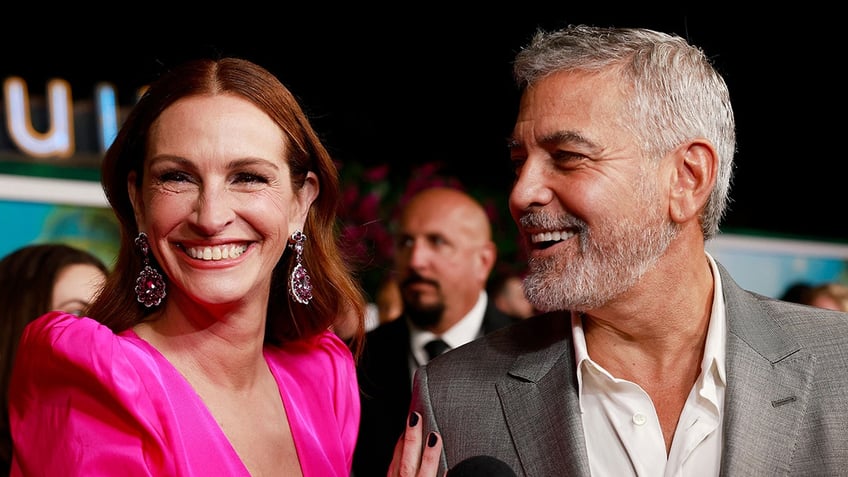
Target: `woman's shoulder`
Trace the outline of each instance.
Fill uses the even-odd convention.
[[[34,385],[50,385],[55,377],[57,383],[91,384],[96,381],[111,381],[120,373],[138,374],[144,366],[138,361],[151,359],[149,354],[132,343],[132,336],[115,334],[110,328],[89,317],[82,317],[58,311],[52,311],[38,318],[27,325],[21,338],[15,360],[18,376],[29,376],[26,380]]]
[[[65,350],[72,351],[92,344],[97,341],[106,341],[114,339],[115,335],[110,329],[91,318],[78,316],[60,311],[51,311],[30,322],[25,329],[21,338],[20,348],[27,349],[34,347],[39,348],[45,348],[57,352]],[[96,351],[96,348],[89,351]]]

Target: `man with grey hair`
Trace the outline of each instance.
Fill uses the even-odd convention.
[[[705,242],[717,233],[727,204],[735,149],[735,126],[728,88],[705,54],[682,38],[646,29],[601,28],[578,25],[551,32],[539,31],[515,59],[514,71],[522,96],[509,147],[516,174],[509,207],[528,248],[529,272],[524,284],[529,299],[542,314],[463,346],[417,370],[409,423],[396,451],[391,471],[414,469],[427,476],[429,470],[500,468],[520,476],[825,475],[844,475],[848,460],[848,314],[779,301],[744,290],[705,249]]]

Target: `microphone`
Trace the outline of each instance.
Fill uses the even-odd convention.
[[[517,474],[513,471],[511,467],[504,462],[492,456],[479,455],[470,457],[462,461],[457,464],[447,472],[446,477],[517,477]]]

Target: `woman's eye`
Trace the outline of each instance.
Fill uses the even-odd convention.
[[[234,178],[234,182],[249,183],[267,183],[268,179],[264,176],[259,174],[249,173],[237,173]]]
[[[190,175],[180,171],[170,171],[164,173],[160,175],[160,181],[165,182],[185,182],[190,181]]]

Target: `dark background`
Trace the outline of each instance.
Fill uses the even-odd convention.
[[[500,7],[472,7],[456,4],[406,3],[377,8],[362,4],[298,6],[282,3],[258,5],[230,3],[215,11],[210,4],[195,4],[187,15],[146,4],[133,14],[111,18],[103,12],[57,11],[58,6],[4,15],[0,61],[0,77],[23,76],[33,95],[43,90],[47,80],[58,76],[71,82],[74,100],[90,98],[97,81],[116,84],[122,104],[131,104],[136,90],[172,63],[192,56],[226,54],[243,56],[263,64],[280,77],[300,99],[329,149],[341,163],[390,164],[401,169],[436,160],[465,183],[484,183],[507,196],[512,177],[504,141],[511,127],[518,99],[511,79],[510,60],[537,27],[552,28],[571,23],[648,27],[681,34],[704,49],[727,79],[736,110],[738,150],[731,206],[723,230],[848,242],[844,145],[844,27],[836,11],[809,6],[780,9],[751,9],[746,19],[736,9],[722,10],[712,2],[699,9],[576,7],[560,2],[555,6],[526,2]]]

